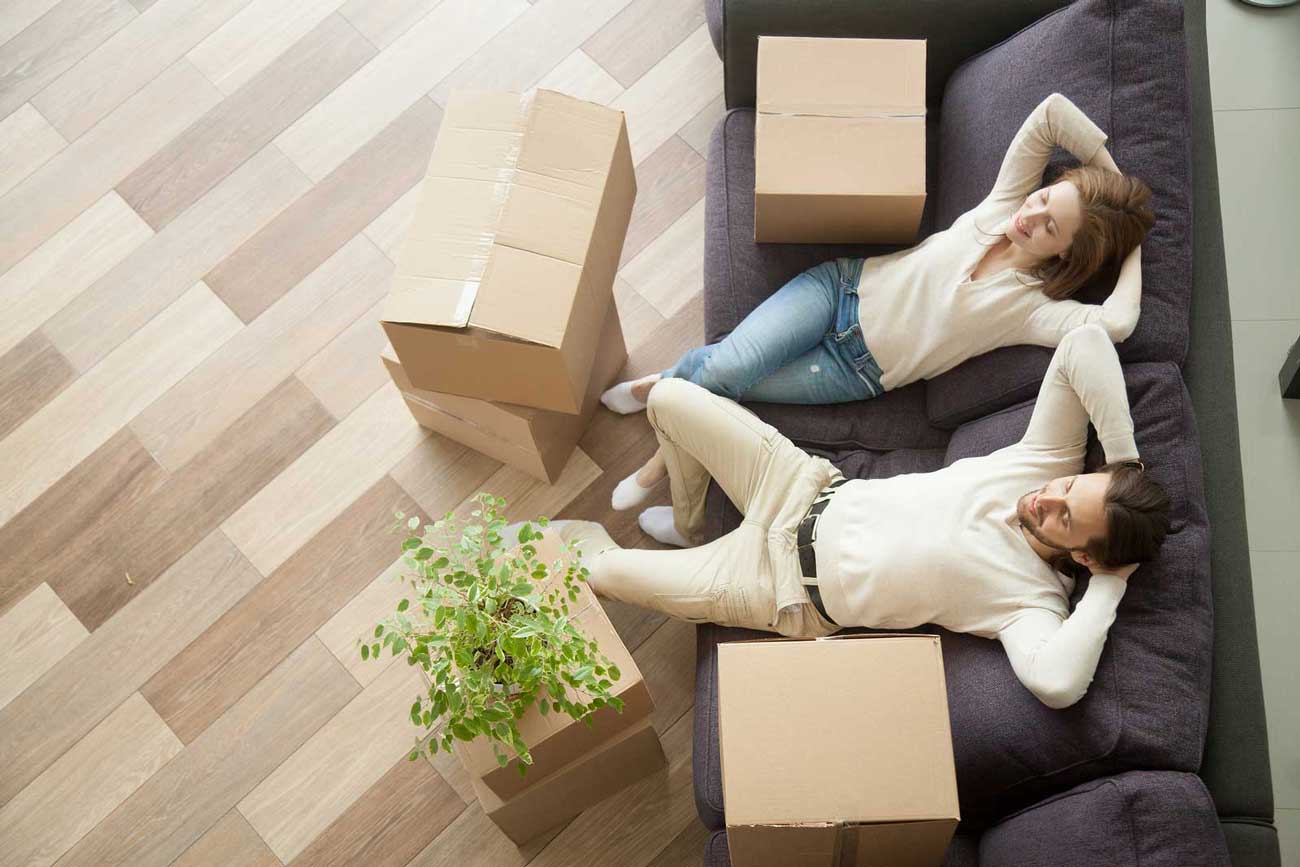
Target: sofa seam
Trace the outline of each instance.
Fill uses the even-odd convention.
[[[728,157],[730,128],[731,119],[738,109],[728,109],[723,119],[720,139],[724,229],[724,237],[726,246],[727,290],[728,304],[734,308],[734,281],[733,245],[731,229],[731,209],[728,172],[729,168]],[[734,319],[735,309],[728,311],[728,319]],[[707,324],[704,337],[707,342],[709,336]]]

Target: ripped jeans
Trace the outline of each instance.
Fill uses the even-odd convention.
[[[882,372],[863,340],[859,318],[858,284],[864,260],[859,258],[840,258],[819,264],[797,275],[757,307],[722,341],[688,351],[673,367],[663,373],[664,377],[686,379],[714,393],[735,400],[812,405],[850,402],[876,397],[884,391],[880,383]]]

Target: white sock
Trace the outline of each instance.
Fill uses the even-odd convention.
[[[639,470],[618,483],[612,494],[611,501],[612,508],[619,511],[629,510],[642,504],[650,498],[653,489],[657,484],[646,487],[642,486],[637,479]]]
[[[655,506],[642,511],[638,518],[638,523],[642,530],[660,543],[680,547],[691,547],[690,542],[679,533],[675,526],[672,507],[666,506]]]
[[[647,403],[634,397],[632,393],[632,387],[636,381],[627,381],[616,385],[605,391],[601,396],[601,402],[612,411],[622,414],[630,414],[646,410]]]

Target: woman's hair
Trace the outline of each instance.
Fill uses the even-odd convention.
[[[1143,240],[1154,223],[1154,215],[1149,206],[1151,191],[1144,182],[1133,176],[1114,172],[1098,166],[1079,166],[1065,170],[1053,183],[1069,181],[1078,189],[1083,219],[1064,257],[1050,256],[1029,270],[1041,283],[1039,290],[1053,300],[1062,300],[1074,294],[1095,274],[1105,266],[1117,267]]]
[[[1155,559],[1170,528],[1170,500],[1165,490],[1142,469],[1127,463],[1111,463],[1100,468],[1095,472],[1110,474],[1110,479],[1104,496],[1105,534],[1086,543],[1083,549],[1103,567],[1112,568],[1132,563],[1144,563]],[[1058,570],[1078,575],[1074,561],[1063,551],[1060,560],[1054,564]]]

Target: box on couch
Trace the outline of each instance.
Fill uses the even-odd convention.
[[[755,168],[754,239],[761,242],[813,242],[914,243],[926,199],[925,94],[926,40],[760,36],[758,44]]]
[[[599,406],[599,396],[613,381],[626,362],[627,355],[616,305],[610,305],[580,413],[572,414],[544,410],[516,404],[502,403],[416,388],[395,356],[385,353],[381,358],[412,414],[421,425],[548,483],[556,482]]]
[[[381,322],[399,360],[416,388],[575,414],[581,413],[603,324],[613,303],[612,286],[637,189],[623,112],[544,89],[527,98],[518,94],[456,90],[449,101],[422,185],[418,207],[400,254]]]
[[[722,643],[718,647],[718,720],[728,843],[733,867],[801,864],[807,867],[888,864],[892,867],[935,867],[940,864],[960,817],[942,657],[937,636],[874,633],[815,639],[774,639]]]

